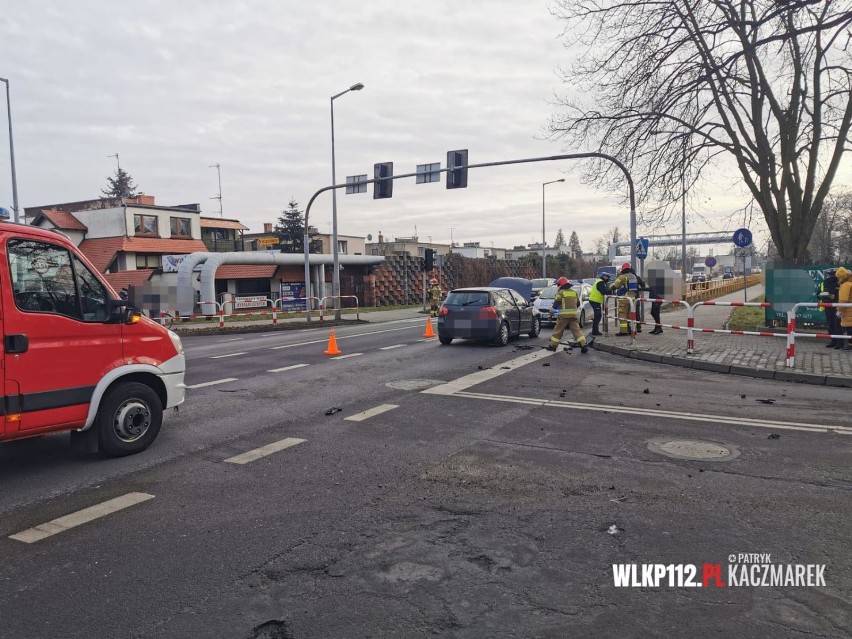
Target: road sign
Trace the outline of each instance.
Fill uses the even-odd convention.
[[[705,261],[705,265],[710,268],[714,267],[717,263],[717,259],[711,256],[707,257]]]
[[[261,237],[257,238],[257,242],[258,246],[277,246],[280,242],[279,238],[275,237]]]
[[[637,238],[635,250],[636,255],[637,259],[643,260],[647,257],[649,244],[649,240],[646,238]]]
[[[747,228],[741,228],[734,232],[733,237],[733,243],[737,246],[743,248],[749,246],[752,242],[752,234]]]

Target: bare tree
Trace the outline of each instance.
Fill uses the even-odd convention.
[[[565,22],[566,43],[587,45],[581,56],[562,76],[579,94],[595,101],[589,105],[567,99],[558,102],[565,109],[550,121],[551,134],[576,148],[584,146],[614,155],[627,165],[637,184],[637,198],[650,217],[663,222],[674,212],[683,193],[724,160],[731,161],[764,217],[780,256],[801,264],[806,258],[809,239],[844,153],[849,150],[848,136],[852,114],[852,44],[850,38],[852,7],[847,0],[555,0],[553,14]],[[622,179],[608,162],[589,164],[588,180],[623,190]]]

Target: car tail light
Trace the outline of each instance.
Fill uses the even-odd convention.
[[[442,306],[439,311],[438,315],[444,317],[442,316],[447,316],[449,313],[449,309],[445,306],[447,305],[442,305]]]
[[[487,306],[480,309],[479,315],[479,319],[486,320],[496,320],[498,315],[496,309],[492,306]]]

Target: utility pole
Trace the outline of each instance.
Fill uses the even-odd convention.
[[[224,216],[223,215],[222,198],[221,179],[220,164],[216,163],[217,164],[209,165],[209,168],[216,168],[218,177],[218,184],[219,188],[217,196],[210,198],[211,199],[217,199],[219,202],[219,209],[220,217]]]

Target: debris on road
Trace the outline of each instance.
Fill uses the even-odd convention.
[[[331,408],[330,408],[325,411],[325,415],[332,415],[338,412],[341,412],[343,409],[339,407],[333,407]]]
[[[771,439],[778,439],[780,438],[780,434],[774,433],[772,433],[766,438]]]
[[[776,400],[774,399],[756,399],[755,401],[766,404],[774,404]]]

